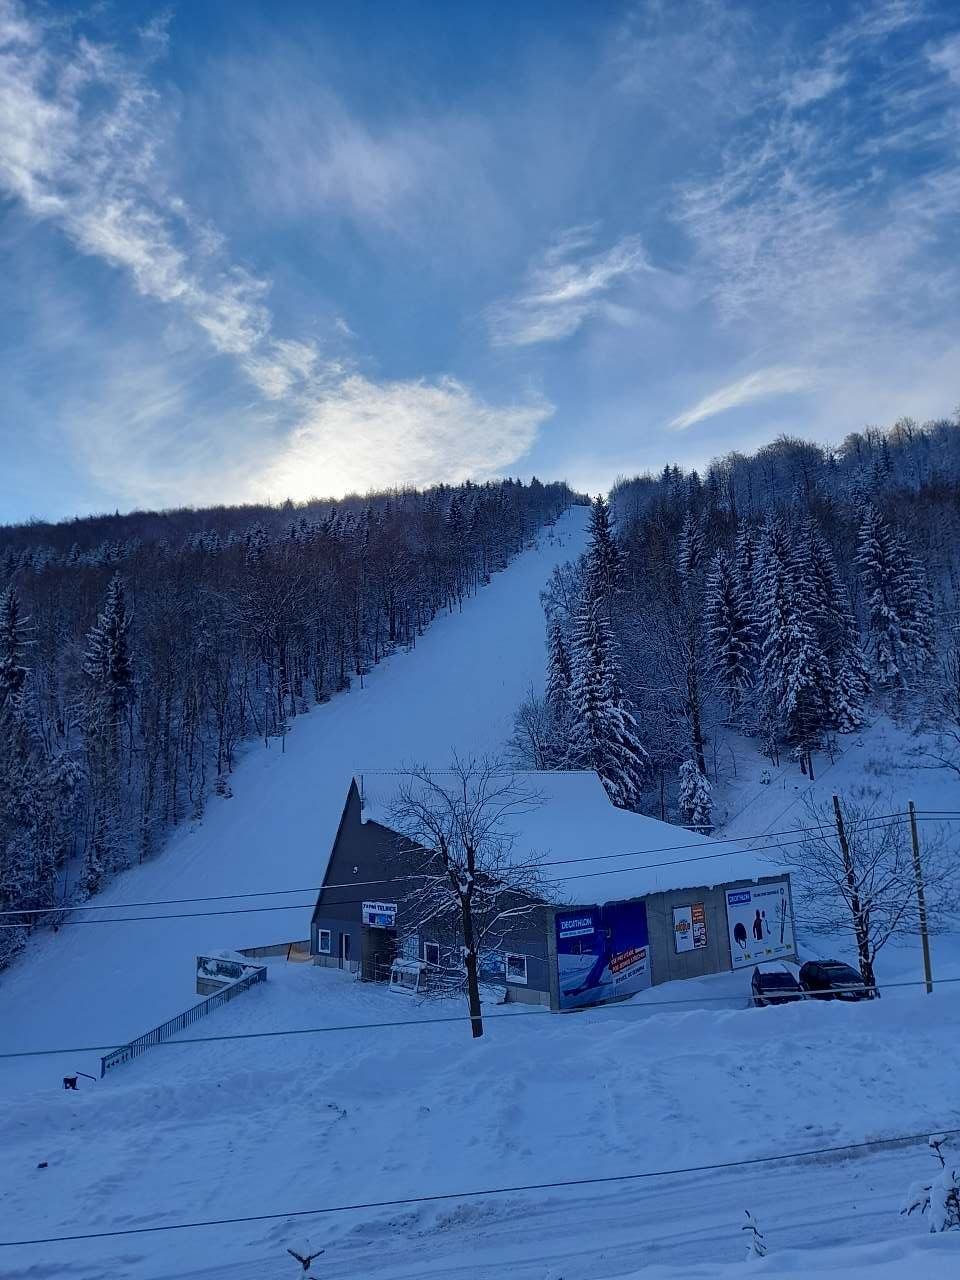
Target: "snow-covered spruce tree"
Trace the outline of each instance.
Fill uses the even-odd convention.
[[[99,889],[105,877],[120,861],[122,843],[121,820],[121,758],[125,719],[133,700],[133,676],[128,637],[129,621],[122,578],[116,573],[108,586],[103,610],[88,634],[83,666],[87,682],[85,702],[85,734],[89,773],[94,782],[95,800],[91,831],[84,857],[80,886],[91,895]]]
[[[589,542],[586,554],[586,573],[588,589],[609,601],[620,586],[622,575],[622,559],[613,528],[609,506],[602,495],[597,495],[592,504],[589,528]]]
[[[903,537],[895,533],[876,506],[868,503],[863,510],[859,532],[856,560],[866,596],[868,613],[867,650],[874,677],[881,686],[904,688],[923,670],[933,651],[932,626],[932,603],[924,569],[907,547]]]
[[[848,593],[842,581],[830,547],[811,519],[804,523],[801,539],[810,568],[815,608],[815,625],[829,673],[826,695],[826,713],[829,726],[841,732],[851,732],[863,723],[863,702],[869,687],[869,674],[860,641],[859,631],[851,607]]]
[[[742,613],[742,599],[730,561],[724,551],[717,551],[707,582],[705,614],[713,660],[717,668],[720,686],[731,713],[735,714],[753,680],[752,657],[752,626],[749,618]]]
[[[27,644],[27,624],[22,615],[19,599],[14,587],[10,586],[0,596],[0,711],[18,702],[28,672],[23,660]]]
[[[597,771],[614,805],[629,809],[638,809],[643,788],[649,780],[651,771],[649,756],[640,741],[637,724],[623,694],[618,669],[618,655],[602,598],[588,590],[577,619],[572,673],[571,698],[574,715],[571,764]]]
[[[545,698],[547,717],[547,744],[546,757],[549,762],[545,767],[556,768],[565,767],[568,761],[574,718],[571,689],[573,679],[570,657],[560,618],[554,616],[549,625],[547,672]]]
[[[960,1168],[948,1164],[942,1150],[947,1138],[942,1134],[936,1134],[929,1137],[928,1144],[939,1163],[940,1171],[931,1183],[918,1182],[912,1185],[900,1213],[908,1216],[915,1211],[927,1215],[930,1233],[936,1233],[960,1228]]]
[[[679,795],[678,799],[681,821],[704,834],[708,834],[712,828],[712,800],[710,783],[698,768],[695,760],[686,760],[679,768]]]
[[[796,555],[785,523],[780,516],[769,516],[765,522],[758,551],[755,579],[758,629],[762,638],[758,681],[762,720],[785,740],[809,750],[826,722],[825,693],[829,678],[826,660],[820,647],[813,620],[815,606],[810,568],[804,557]]]

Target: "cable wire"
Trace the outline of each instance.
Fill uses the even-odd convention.
[[[469,1022],[475,1021],[469,1013],[432,1018],[397,1020],[374,1023],[340,1024],[329,1026],[232,1033],[205,1037],[186,1037],[158,1042],[150,1048],[278,1038],[355,1031],[368,1031]],[[701,1006],[705,1003],[750,1000],[751,996],[746,992],[727,995],[642,1002],[613,1002],[562,1011],[566,1014],[596,1014],[618,1010],[622,1013],[655,1012],[669,1006],[688,1005]],[[0,1052],[0,1060],[85,1053],[102,1053],[128,1047],[131,1042],[113,1042],[106,1044]],[[534,1017],[555,1016],[554,1010],[540,1007],[527,1013],[480,1013],[483,1021],[509,1018],[515,1021]],[[897,989],[927,986],[925,979],[877,984],[875,989],[884,992]],[[932,979],[932,985],[939,986],[960,982],[959,978]],[[863,992],[867,987],[832,988],[834,994],[842,992]],[[810,993],[803,998],[813,1000],[831,997],[818,993]]]
[[[0,1247],[34,1246],[219,1226],[389,1208],[525,1192],[559,1190],[577,1187],[605,1185],[789,1162],[824,1156],[901,1146],[927,1140],[931,1131],[954,1137],[960,1130],[934,1126],[925,1132],[788,1153],[692,1166],[495,1187],[461,1191],[445,1192],[383,1200],[232,1217],[81,1233],[41,1238],[0,1241]]]

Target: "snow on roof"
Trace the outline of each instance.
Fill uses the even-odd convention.
[[[647,816],[614,807],[596,773],[589,771],[524,772],[513,775],[542,801],[527,812],[512,815],[504,822],[504,833],[513,836],[512,856],[520,863],[539,858],[553,898],[560,903],[596,904],[680,889],[706,887],[778,875],[783,868],[754,853]],[[365,773],[357,778],[363,798],[362,818],[390,828],[392,802],[406,777],[399,773]]]

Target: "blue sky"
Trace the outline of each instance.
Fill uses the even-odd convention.
[[[257,2],[42,4],[0,0],[0,430],[4,458],[0,520],[55,517],[106,509],[321,496],[388,485],[535,473],[596,491],[621,474],[753,448],[781,431],[832,441],[867,423],[950,415],[960,401],[960,8],[932,0],[595,3]]]

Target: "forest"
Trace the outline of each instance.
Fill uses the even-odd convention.
[[[667,465],[660,474],[619,481],[609,498],[593,502],[589,548],[580,562],[557,570],[543,595],[547,632],[546,696],[529,696],[517,712],[513,758],[533,768],[597,768],[614,802],[710,830],[711,787],[725,730],[754,737],[774,765],[788,751],[805,773],[815,769],[814,757],[880,711],[941,734],[941,761],[960,769],[960,669],[958,595],[960,584],[960,432],[956,420],[916,424],[904,419],[888,431],[872,428],[850,435],[837,448],[781,437],[750,457],[735,453],[712,463],[704,475]]]
[[[168,830],[180,823],[201,818],[211,792],[229,798],[231,772],[243,745],[256,741],[279,751],[295,718],[348,689],[389,653],[411,646],[439,612],[455,610],[576,499],[567,486],[531,480],[392,492],[333,503],[135,513],[0,529],[0,911],[23,913],[0,925],[0,968],[18,952],[33,929],[58,923],[57,908],[95,893],[119,870],[156,855]]]

